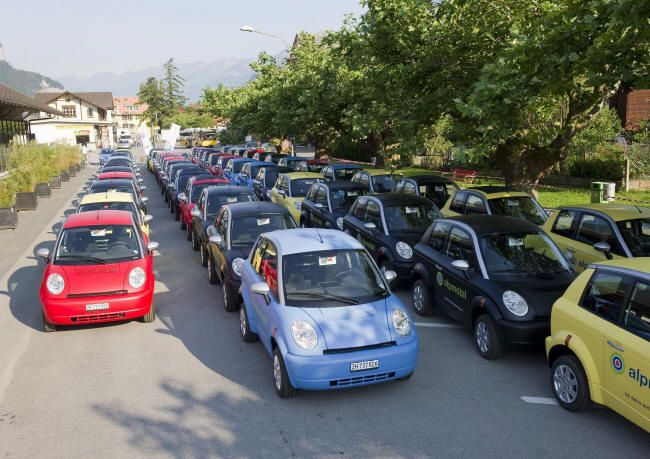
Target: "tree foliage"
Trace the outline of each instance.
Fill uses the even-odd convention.
[[[157,120],[159,126],[164,127],[168,127],[171,122],[171,117],[177,116],[182,109],[187,99],[183,95],[183,91],[184,79],[180,75],[172,57],[164,65],[164,77],[160,80],[154,77],[150,77],[140,85],[138,96],[141,102],[149,105],[143,116],[152,121]]]

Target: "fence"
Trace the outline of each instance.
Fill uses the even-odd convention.
[[[632,143],[627,149],[627,156],[630,162],[630,177],[637,179],[650,179],[650,144],[644,144]]]

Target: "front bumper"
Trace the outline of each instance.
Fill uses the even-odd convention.
[[[413,269],[415,265],[415,263],[411,261],[393,261],[391,264],[392,269],[396,272],[399,280],[404,281],[408,280],[412,278]]]
[[[287,353],[284,357],[286,367],[290,378],[294,387],[307,390],[315,390],[336,389],[367,385],[403,378],[414,372],[417,364],[418,348],[418,339],[414,339],[405,344],[388,347],[335,354],[326,354],[314,356],[299,356]],[[379,367],[375,369],[351,372],[350,367],[352,363],[379,359]]]
[[[511,346],[530,345],[540,345],[544,343],[546,338],[550,335],[550,319],[539,320],[523,322],[519,322],[503,320],[498,321],[497,324],[505,341]]]
[[[53,298],[44,296],[41,289],[40,295],[44,314],[49,322],[58,325],[71,325],[96,322],[106,322],[128,320],[141,317],[149,313],[153,300],[153,286],[137,293],[119,295],[91,296],[80,298]],[[110,308],[102,310],[86,311],[86,304],[108,303]]]

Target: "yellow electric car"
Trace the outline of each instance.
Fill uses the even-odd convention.
[[[153,216],[144,214],[133,200],[133,196],[129,193],[124,192],[108,191],[109,192],[94,193],[88,194],[82,197],[77,208],[77,212],[81,212],[97,210],[125,210],[130,211],[133,215],[135,220],[139,225],[144,235],[149,238],[149,223],[153,218]]]
[[[300,221],[302,201],[313,184],[324,182],[325,178],[321,174],[312,172],[290,172],[279,175],[274,187],[271,190],[271,201],[279,204],[289,210],[296,221]]]
[[[633,205],[613,204],[592,204],[580,206],[568,206],[562,207],[555,211],[542,227],[560,248],[565,252],[575,269],[579,272],[585,269],[590,263],[619,258],[646,257],[650,256],[650,209]]]
[[[574,281],[561,298],[554,303],[551,316],[551,336],[546,338],[546,350],[551,372],[552,389],[559,404],[570,411],[580,411],[588,407],[592,401],[607,406],[650,433],[650,257],[610,261],[591,265]]]

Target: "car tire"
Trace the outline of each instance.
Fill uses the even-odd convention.
[[[244,342],[253,342],[258,339],[257,335],[251,331],[246,310],[244,303],[240,304],[240,335]]]
[[[180,209],[176,206],[174,206],[174,217],[176,221],[179,221],[180,219]]]
[[[42,314],[42,318],[43,328],[46,333],[55,332],[59,329],[57,325],[51,323],[47,320],[45,315],[43,311]]]
[[[192,241],[192,232],[191,227],[186,224],[186,238],[188,241]]]
[[[209,254],[207,248],[205,248],[201,246],[200,249],[200,258],[201,264],[203,267],[207,267]]]
[[[475,321],[473,330],[474,332],[474,342],[479,353],[482,357],[488,360],[497,359],[503,355],[503,344],[495,323],[491,316],[487,313],[483,313]]]
[[[180,229],[182,230],[186,230],[187,228],[187,226],[183,220],[181,218],[180,223]]]
[[[195,251],[197,251],[200,249],[200,245],[197,239],[196,235],[194,231],[192,231],[191,240],[192,245],[192,249]]]
[[[150,323],[154,321],[156,317],[155,308],[155,304],[152,302],[150,309],[148,313],[142,317],[142,322],[145,323]]]
[[[208,255],[208,265],[207,263],[208,279],[210,284],[218,284],[219,282],[219,278],[215,269],[214,264],[212,257]]]
[[[418,315],[431,315],[433,311],[431,297],[431,293],[429,288],[422,279],[417,279],[412,286],[411,292],[413,305],[415,310]]]
[[[281,398],[292,398],[295,394],[295,389],[290,382],[284,361],[278,347],[276,347],[273,352],[273,369],[274,385],[277,395]]]
[[[233,312],[237,310],[237,304],[236,302],[237,298],[232,298],[238,296],[231,293],[233,292],[228,292],[227,284],[224,279],[222,283],[223,304],[225,311],[229,312]]]
[[[573,412],[579,412],[588,408],[591,404],[591,400],[588,379],[585,371],[579,359],[574,355],[569,354],[560,356],[553,362],[550,373],[551,385],[555,398],[562,407]]]

